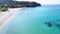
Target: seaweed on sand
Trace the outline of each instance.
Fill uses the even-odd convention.
[[[60,24],[57,24],[55,21],[55,20],[50,19],[50,18],[49,16],[48,19],[49,19],[53,22],[52,24],[55,25],[59,30],[60,28]],[[60,20],[56,20],[58,21],[60,21]],[[46,22],[46,24],[47,24],[47,23]]]
[[[60,24],[56,24],[56,27],[60,29]]]
[[[52,27],[52,26],[51,22],[45,22],[46,25],[48,25],[48,27]]]
[[[60,22],[60,20],[55,20],[58,21]]]

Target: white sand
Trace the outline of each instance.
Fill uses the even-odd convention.
[[[12,9],[14,8],[9,8],[8,11],[0,13],[0,29],[2,29],[9,20],[14,16],[17,12],[22,10],[22,8],[16,8]]]

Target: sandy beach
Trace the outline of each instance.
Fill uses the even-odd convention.
[[[14,17],[14,16],[17,12],[22,10],[22,8],[9,8],[8,11],[4,12],[1,12],[0,15],[0,29],[2,29],[9,20],[13,17]]]

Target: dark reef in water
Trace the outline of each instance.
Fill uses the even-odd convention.
[[[48,25],[48,27],[52,27],[52,26],[51,22],[45,22],[46,25]]]
[[[60,29],[60,24],[56,24],[56,27]]]
[[[60,22],[60,20],[55,20],[58,21]]]

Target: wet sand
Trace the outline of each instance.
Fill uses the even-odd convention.
[[[9,20],[13,17],[14,17],[14,16],[17,12],[22,10],[22,8],[9,8],[8,11],[0,13],[0,29],[2,29]]]

